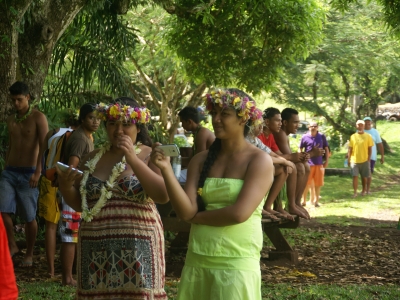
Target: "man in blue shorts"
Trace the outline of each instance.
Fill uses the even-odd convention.
[[[361,195],[365,195],[367,191],[367,180],[370,176],[370,162],[372,151],[373,141],[372,136],[364,132],[364,126],[365,122],[363,120],[359,120],[356,122],[357,132],[350,137],[349,147],[348,152],[348,157],[350,162],[351,170],[353,178],[353,186],[354,192],[353,197],[357,197],[358,179],[358,175],[361,175],[362,181],[362,191]]]
[[[33,251],[37,233],[36,213],[38,197],[38,183],[42,166],[41,155],[44,144],[44,139],[48,131],[48,125],[46,116],[31,106],[31,97],[28,86],[22,82],[16,82],[9,88],[11,101],[15,109],[16,113],[7,118],[7,126],[9,133],[9,145],[6,153],[5,168],[1,173],[0,182],[0,209],[6,230],[8,239],[8,244],[11,256],[20,253],[14,237],[13,222],[10,214],[16,214],[18,209],[19,216],[26,221],[25,226],[25,230],[27,249],[20,266],[25,267],[31,267],[33,259]]]
[[[382,140],[379,133],[376,129],[372,127],[372,120],[370,117],[366,117],[363,119],[365,123],[364,131],[372,136],[374,143],[373,148],[372,146],[372,151],[370,163],[371,176],[367,178],[367,183],[366,190],[367,194],[370,194],[370,187],[372,179],[372,175],[374,171],[375,163],[377,160],[377,149],[378,149],[381,156],[380,159],[380,163],[383,164],[384,162],[384,149],[383,145]]]

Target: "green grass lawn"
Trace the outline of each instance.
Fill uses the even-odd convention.
[[[395,176],[399,175],[400,147],[400,122],[383,122],[378,122],[378,129],[384,139],[388,142],[394,153],[385,155],[385,162],[382,166],[378,161],[376,167],[372,185],[372,195],[352,199],[352,178],[348,176],[330,176],[325,178],[325,185],[322,189],[321,207],[310,211],[312,218],[319,222],[346,226],[351,225],[370,226],[367,221],[382,213],[391,221],[384,225],[374,225],[378,226],[396,226],[400,213],[400,185]],[[380,285],[312,284],[293,284],[285,283],[273,285],[263,282],[262,291],[264,299],[391,299],[400,299],[400,287],[395,285]],[[74,288],[61,287],[58,283],[41,281],[39,277],[33,282],[27,283],[19,282],[20,299],[74,299]],[[295,230],[287,230],[287,238],[290,244],[294,244],[301,238],[303,242],[312,241],[317,244],[325,239],[333,243],[336,236],[331,237],[323,232],[308,230],[301,227]],[[331,158],[329,167],[343,168],[345,150],[334,152]],[[177,288],[177,280],[167,280],[165,288],[170,299],[175,299]],[[358,187],[361,188],[361,181]]]

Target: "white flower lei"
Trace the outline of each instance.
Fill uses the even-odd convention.
[[[88,170],[84,171],[83,177],[80,186],[80,191],[82,202],[82,218],[87,222],[91,222],[94,216],[96,216],[104,206],[108,199],[112,198],[112,191],[107,190],[112,188],[116,185],[116,180],[119,176],[126,168],[126,160],[124,155],[122,161],[116,164],[113,168],[110,177],[102,187],[101,192],[99,199],[92,209],[88,208],[87,200],[86,195],[87,197],[86,185],[89,175],[93,173],[98,162],[105,153],[111,149],[111,143],[107,143],[102,147],[94,157],[94,158],[86,162],[85,166],[87,166]],[[138,154],[142,151],[139,147],[141,143],[137,143],[135,147],[135,153]]]

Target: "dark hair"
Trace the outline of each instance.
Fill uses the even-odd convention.
[[[203,164],[203,167],[201,171],[200,176],[198,183],[198,188],[203,188],[206,179],[209,171],[217,157],[221,147],[221,140],[218,138],[216,138],[208,150],[208,154],[206,159]],[[205,209],[205,205],[204,200],[203,200],[201,195],[197,194],[197,199],[198,211],[204,211]]]
[[[79,124],[83,122],[87,115],[95,110],[95,104],[91,103],[84,103],[80,108],[79,112],[79,116],[78,120]]]
[[[187,106],[183,108],[178,114],[180,118],[186,121],[191,120],[195,123],[198,124],[200,123],[199,113],[197,109],[195,107],[189,106]]]
[[[61,114],[61,118],[63,123],[68,127],[78,127],[79,125],[79,121],[76,117],[76,112],[78,111],[72,108],[66,108]]]
[[[152,145],[152,141],[149,135],[148,130],[146,124],[138,123],[136,123],[137,128],[139,129],[136,140],[134,143],[139,142],[140,142],[144,145],[151,147]],[[132,107],[140,107],[140,106],[137,101],[132,98],[126,97],[120,97],[110,102],[113,104],[119,103],[125,105]]]
[[[270,108],[265,109],[263,113],[263,117],[264,121],[266,119],[270,119],[274,117],[275,115],[280,114],[282,113],[278,110],[279,109],[272,107],[268,107]]]
[[[239,89],[235,88],[227,88],[226,90],[230,92],[231,93],[236,93],[238,96],[243,98],[244,97],[248,97],[250,101],[252,101],[256,102],[252,97],[243,91]]]
[[[290,108],[285,108],[281,113],[281,115],[282,121],[287,120],[285,121],[289,121],[292,116],[293,115],[297,115],[299,114],[297,110]]]
[[[17,81],[9,87],[9,91],[11,95],[30,95],[32,97],[30,94],[30,91],[28,85],[23,82],[19,81]]]

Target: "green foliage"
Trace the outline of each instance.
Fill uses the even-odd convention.
[[[166,131],[163,127],[160,122],[153,122],[149,127],[149,133],[153,143],[158,142],[162,144],[168,144],[169,142],[169,138],[166,133]]]
[[[52,86],[50,98],[55,97],[69,103],[84,93],[90,92],[105,95],[130,95],[126,82],[129,82],[128,73],[124,67],[124,63],[137,42],[135,30],[127,25],[122,17],[110,12],[110,7],[106,5],[105,9],[85,10],[80,12],[58,42],[53,52],[51,68],[50,67],[51,76],[48,81],[48,85]],[[103,99],[99,99],[95,102],[99,102]]]
[[[175,144],[179,147],[188,147],[192,146],[188,143],[188,140],[183,137],[179,136],[176,136],[174,139],[174,144]]]
[[[375,0],[376,3],[380,4],[382,11],[384,15],[384,19],[387,26],[397,37],[400,37],[400,29],[399,25],[400,21],[400,2],[392,0]],[[366,1],[358,0],[331,0],[330,3],[334,9],[344,12],[351,9],[354,5],[364,5]],[[372,1],[367,1],[370,2]]]
[[[192,77],[205,82],[209,85],[218,85],[222,86],[233,85],[244,87],[249,91],[259,91],[271,86],[284,63],[295,58],[306,57],[310,50],[316,46],[321,39],[321,27],[324,13],[317,1],[302,0],[298,1],[262,0],[231,0],[227,1],[219,0],[206,4],[199,4],[193,0],[181,0],[175,2],[175,11],[176,17],[171,20],[169,36],[169,43],[184,60],[187,73]]]
[[[398,87],[394,83],[400,78],[398,54],[400,50],[398,42],[385,32],[380,8],[376,4],[360,1],[364,6],[349,5],[348,11],[342,14],[330,9],[324,31],[324,39],[317,49],[305,60],[287,65],[273,95],[279,102],[288,104],[324,117],[330,126],[328,129],[336,144],[340,141],[340,134],[345,140],[354,130],[354,124],[356,119],[362,118],[366,115],[374,115],[378,105],[385,97],[392,98],[398,94]],[[352,99],[356,95],[358,99]]]

